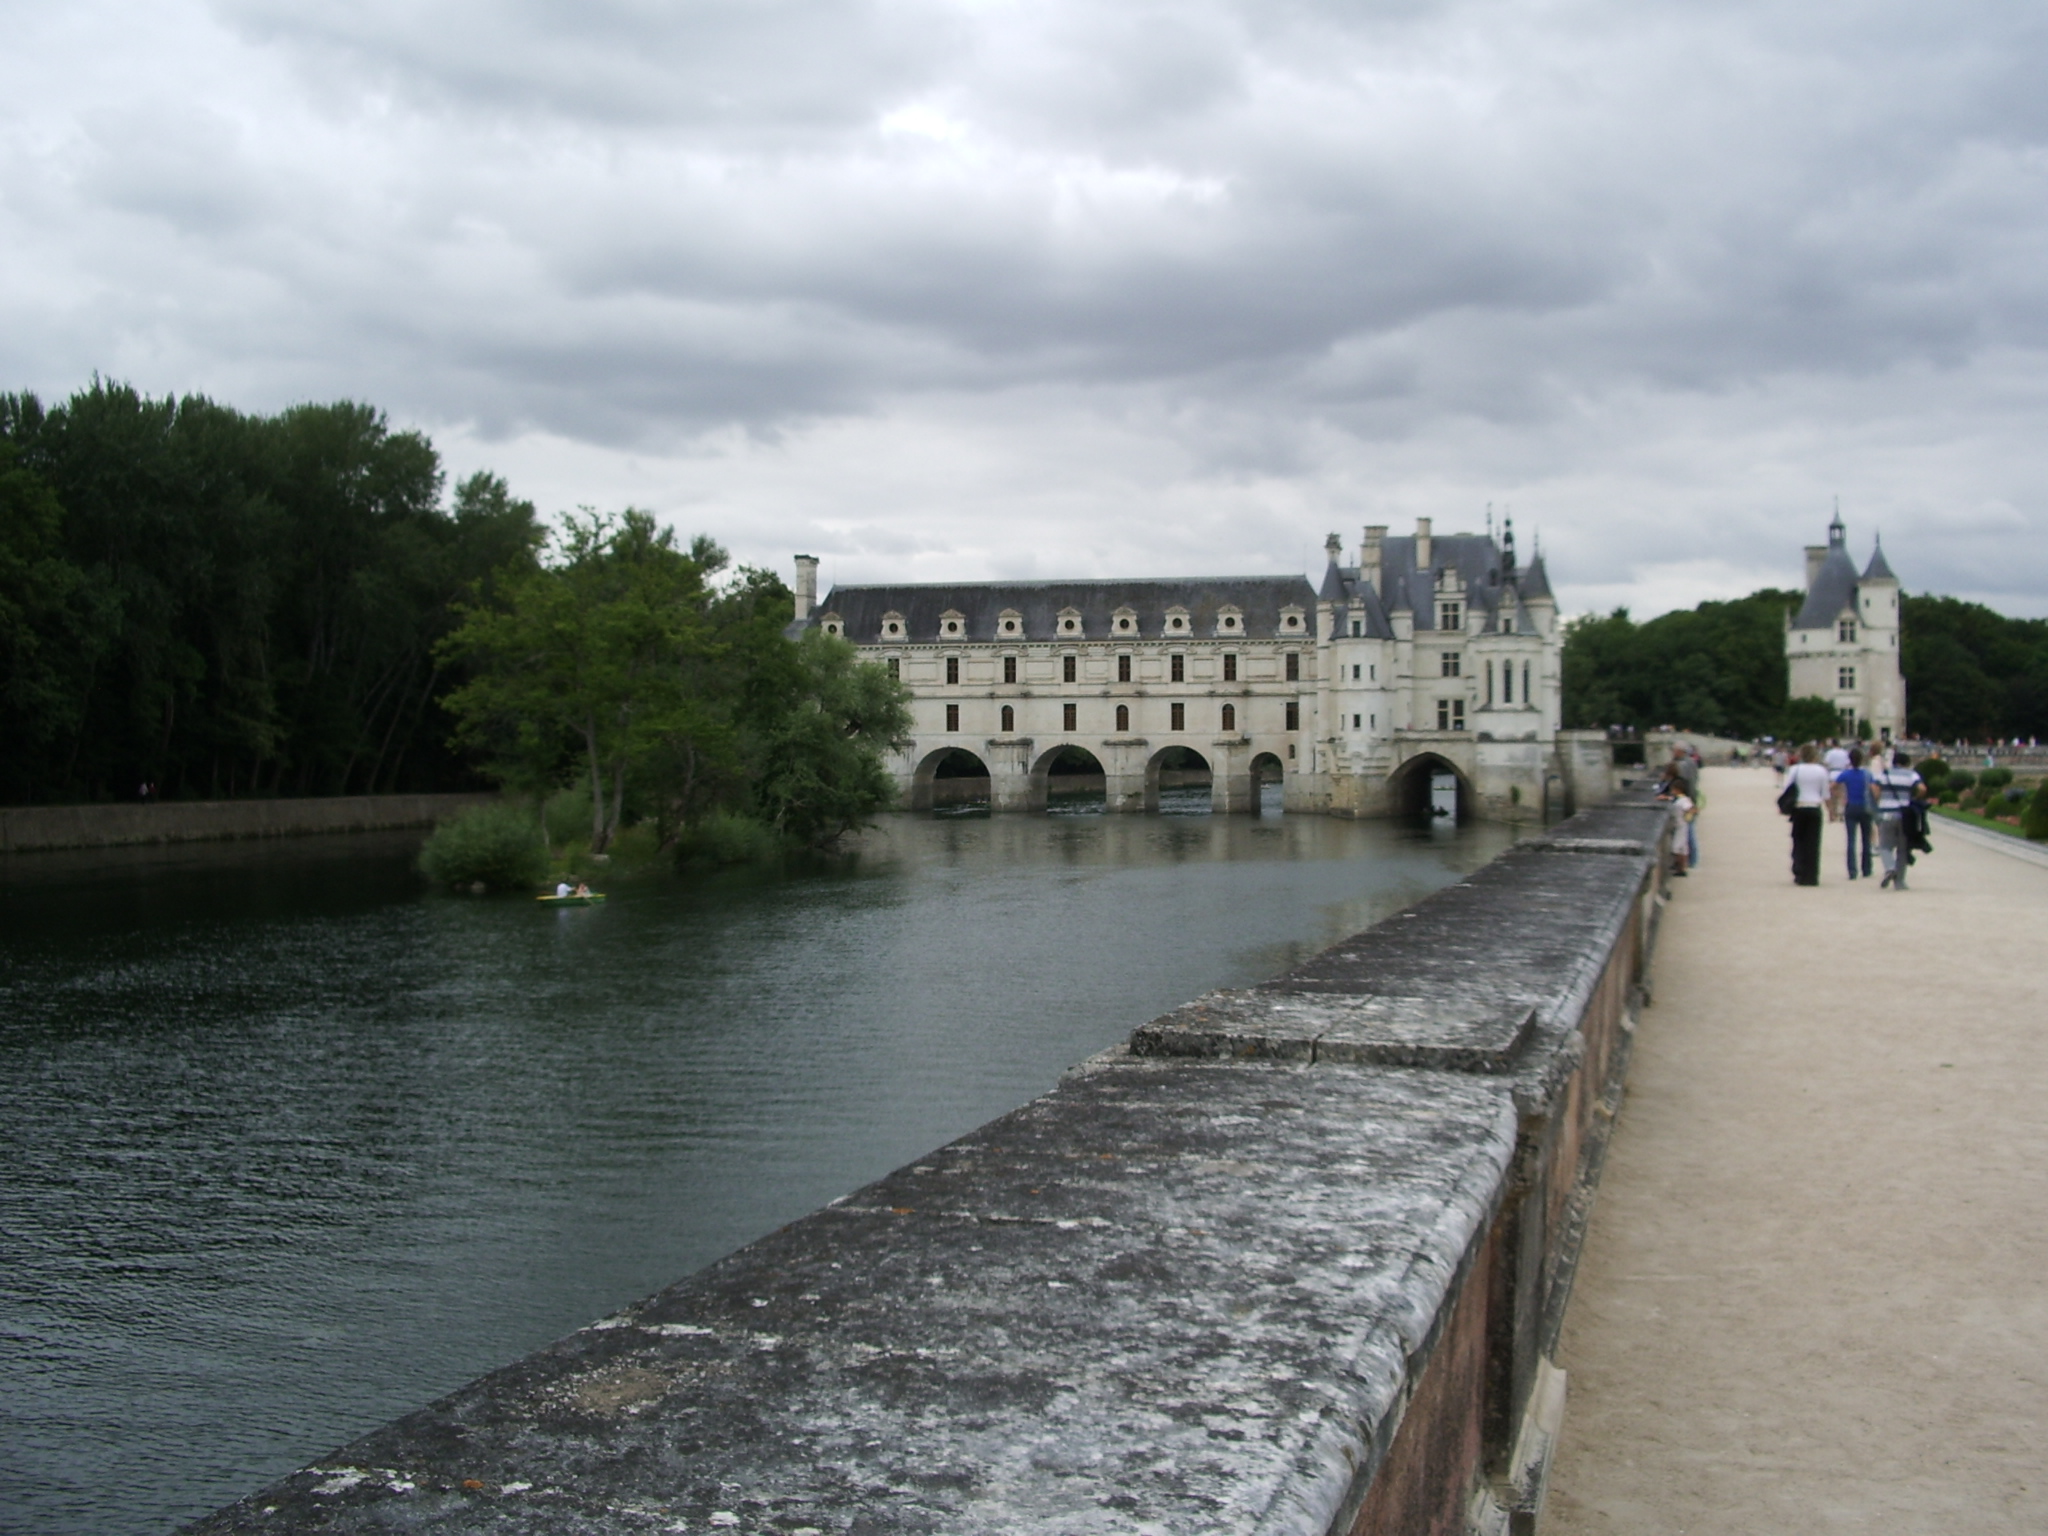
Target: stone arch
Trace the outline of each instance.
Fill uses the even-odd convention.
[[[1144,778],[1144,805],[1146,810],[1156,812],[1165,809],[1181,814],[1202,814],[1212,806],[1214,793],[1214,767],[1200,751],[1183,744],[1173,744],[1154,752],[1146,763]]]
[[[920,810],[990,803],[991,772],[985,761],[974,753],[958,746],[944,746],[927,753],[912,772],[908,808]]]
[[[1249,772],[1251,792],[1250,805],[1254,814],[1262,813],[1265,808],[1268,787],[1275,792],[1275,809],[1279,808],[1279,795],[1284,792],[1285,769],[1281,758],[1274,752],[1267,751],[1255,754],[1249,765]]]
[[[1447,772],[1456,777],[1457,823],[1462,824],[1474,818],[1477,804],[1469,776],[1457,763],[1437,753],[1423,752],[1401,763],[1390,777],[1389,804],[1397,814],[1423,824],[1430,824],[1439,819],[1431,813],[1432,780],[1435,774]]]
[[[1106,772],[1103,762],[1093,750],[1074,741],[1062,741],[1043,751],[1032,765],[1029,776],[1029,802],[1032,808],[1059,814],[1095,814],[1106,810]]]

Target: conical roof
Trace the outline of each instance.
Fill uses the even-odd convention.
[[[1880,540],[1875,547],[1873,555],[1863,573],[1862,580],[1866,582],[1881,580],[1897,581],[1885,558]]]

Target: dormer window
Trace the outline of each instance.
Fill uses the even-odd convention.
[[[965,615],[957,610],[949,609],[940,615],[939,624],[939,633],[941,637],[956,638],[962,634],[965,626]]]
[[[1058,632],[1063,637],[1077,637],[1082,631],[1082,616],[1079,611],[1071,608],[1061,610],[1057,620]]]
[[[1218,610],[1217,631],[1220,635],[1235,636],[1243,632],[1242,611],[1234,606],[1226,606]]]
[[[1117,609],[1112,616],[1112,629],[1115,634],[1122,636],[1130,636],[1136,634],[1138,626],[1138,619],[1136,611],[1126,606]]]
[[[1287,633],[1299,633],[1303,632],[1304,612],[1301,608],[1289,606],[1281,611],[1281,630]]]
[[[1445,601],[1438,604],[1438,626],[1439,630],[1454,631],[1463,629],[1463,604],[1455,601]]]
[[[1170,635],[1185,635],[1191,632],[1190,615],[1186,608],[1177,605],[1166,610],[1165,632]]]
[[[1857,636],[1857,626],[1853,620],[1845,618],[1838,622],[1838,641],[1846,643],[1853,643]]]
[[[1011,637],[1021,636],[1023,629],[1023,616],[1016,610],[1006,609],[999,615],[998,622],[999,633],[1004,636]]]
[[[905,621],[903,615],[892,610],[882,616],[881,632],[885,639],[901,639],[905,632]]]
[[[834,613],[820,613],[818,617],[818,627],[835,638],[846,632],[846,621]]]

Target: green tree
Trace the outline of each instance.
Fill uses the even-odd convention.
[[[630,509],[617,519],[589,512],[566,520],[550,562],[497,582],[497,604],[464,606],[461,625],[438,647],[443,658],[468,663],[475,675],[443,699],[463,740],[487,753],[494,775],[516,788],[539,792],[559,781],[573,753],[588,781],[592,808],[591,851],[603,852],[623,820],[628,779],[667,744],[702,727],[705,702],[690,689],[691,671],[719,649],[706,621],[706,567],[645,512]]]
[[[1785,610],[1798,602],[1797,594],[1767,588],[1738,600],[1705,603],[1636,625],[1625,608],[1572,621],[1566,629],[1562,657],[1564,724],[1574,728],[1675,724],[1685,729],[1744,737],[1770,733],[1785,702]]]
[[[905,739],[911,722],[907,691],[878,664],[860,661],[852,644],[812,629],[787,650],[786,664],[773,675],[775,708],[758,724],[756,798],[761,815],[787,837],[810,846],[826,846],[861,826],[893,799],[895,787],[881,760],[884,751]]]
[[[1844,734],[1841,714],[1830,700],[1813,696],[1790,699],[1780,710],[1771,732],[1782,740],[1801,743],[1839,737]]]

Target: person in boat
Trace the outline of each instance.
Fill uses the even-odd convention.
[[[555,890],[555,895],[558,899],[567,897],[572,894],[572,886],[565,880],[559,882]]]
[[[575,889],[574,894],[579,897],[588,897],[591,893],[587,884],[579,882]]]

